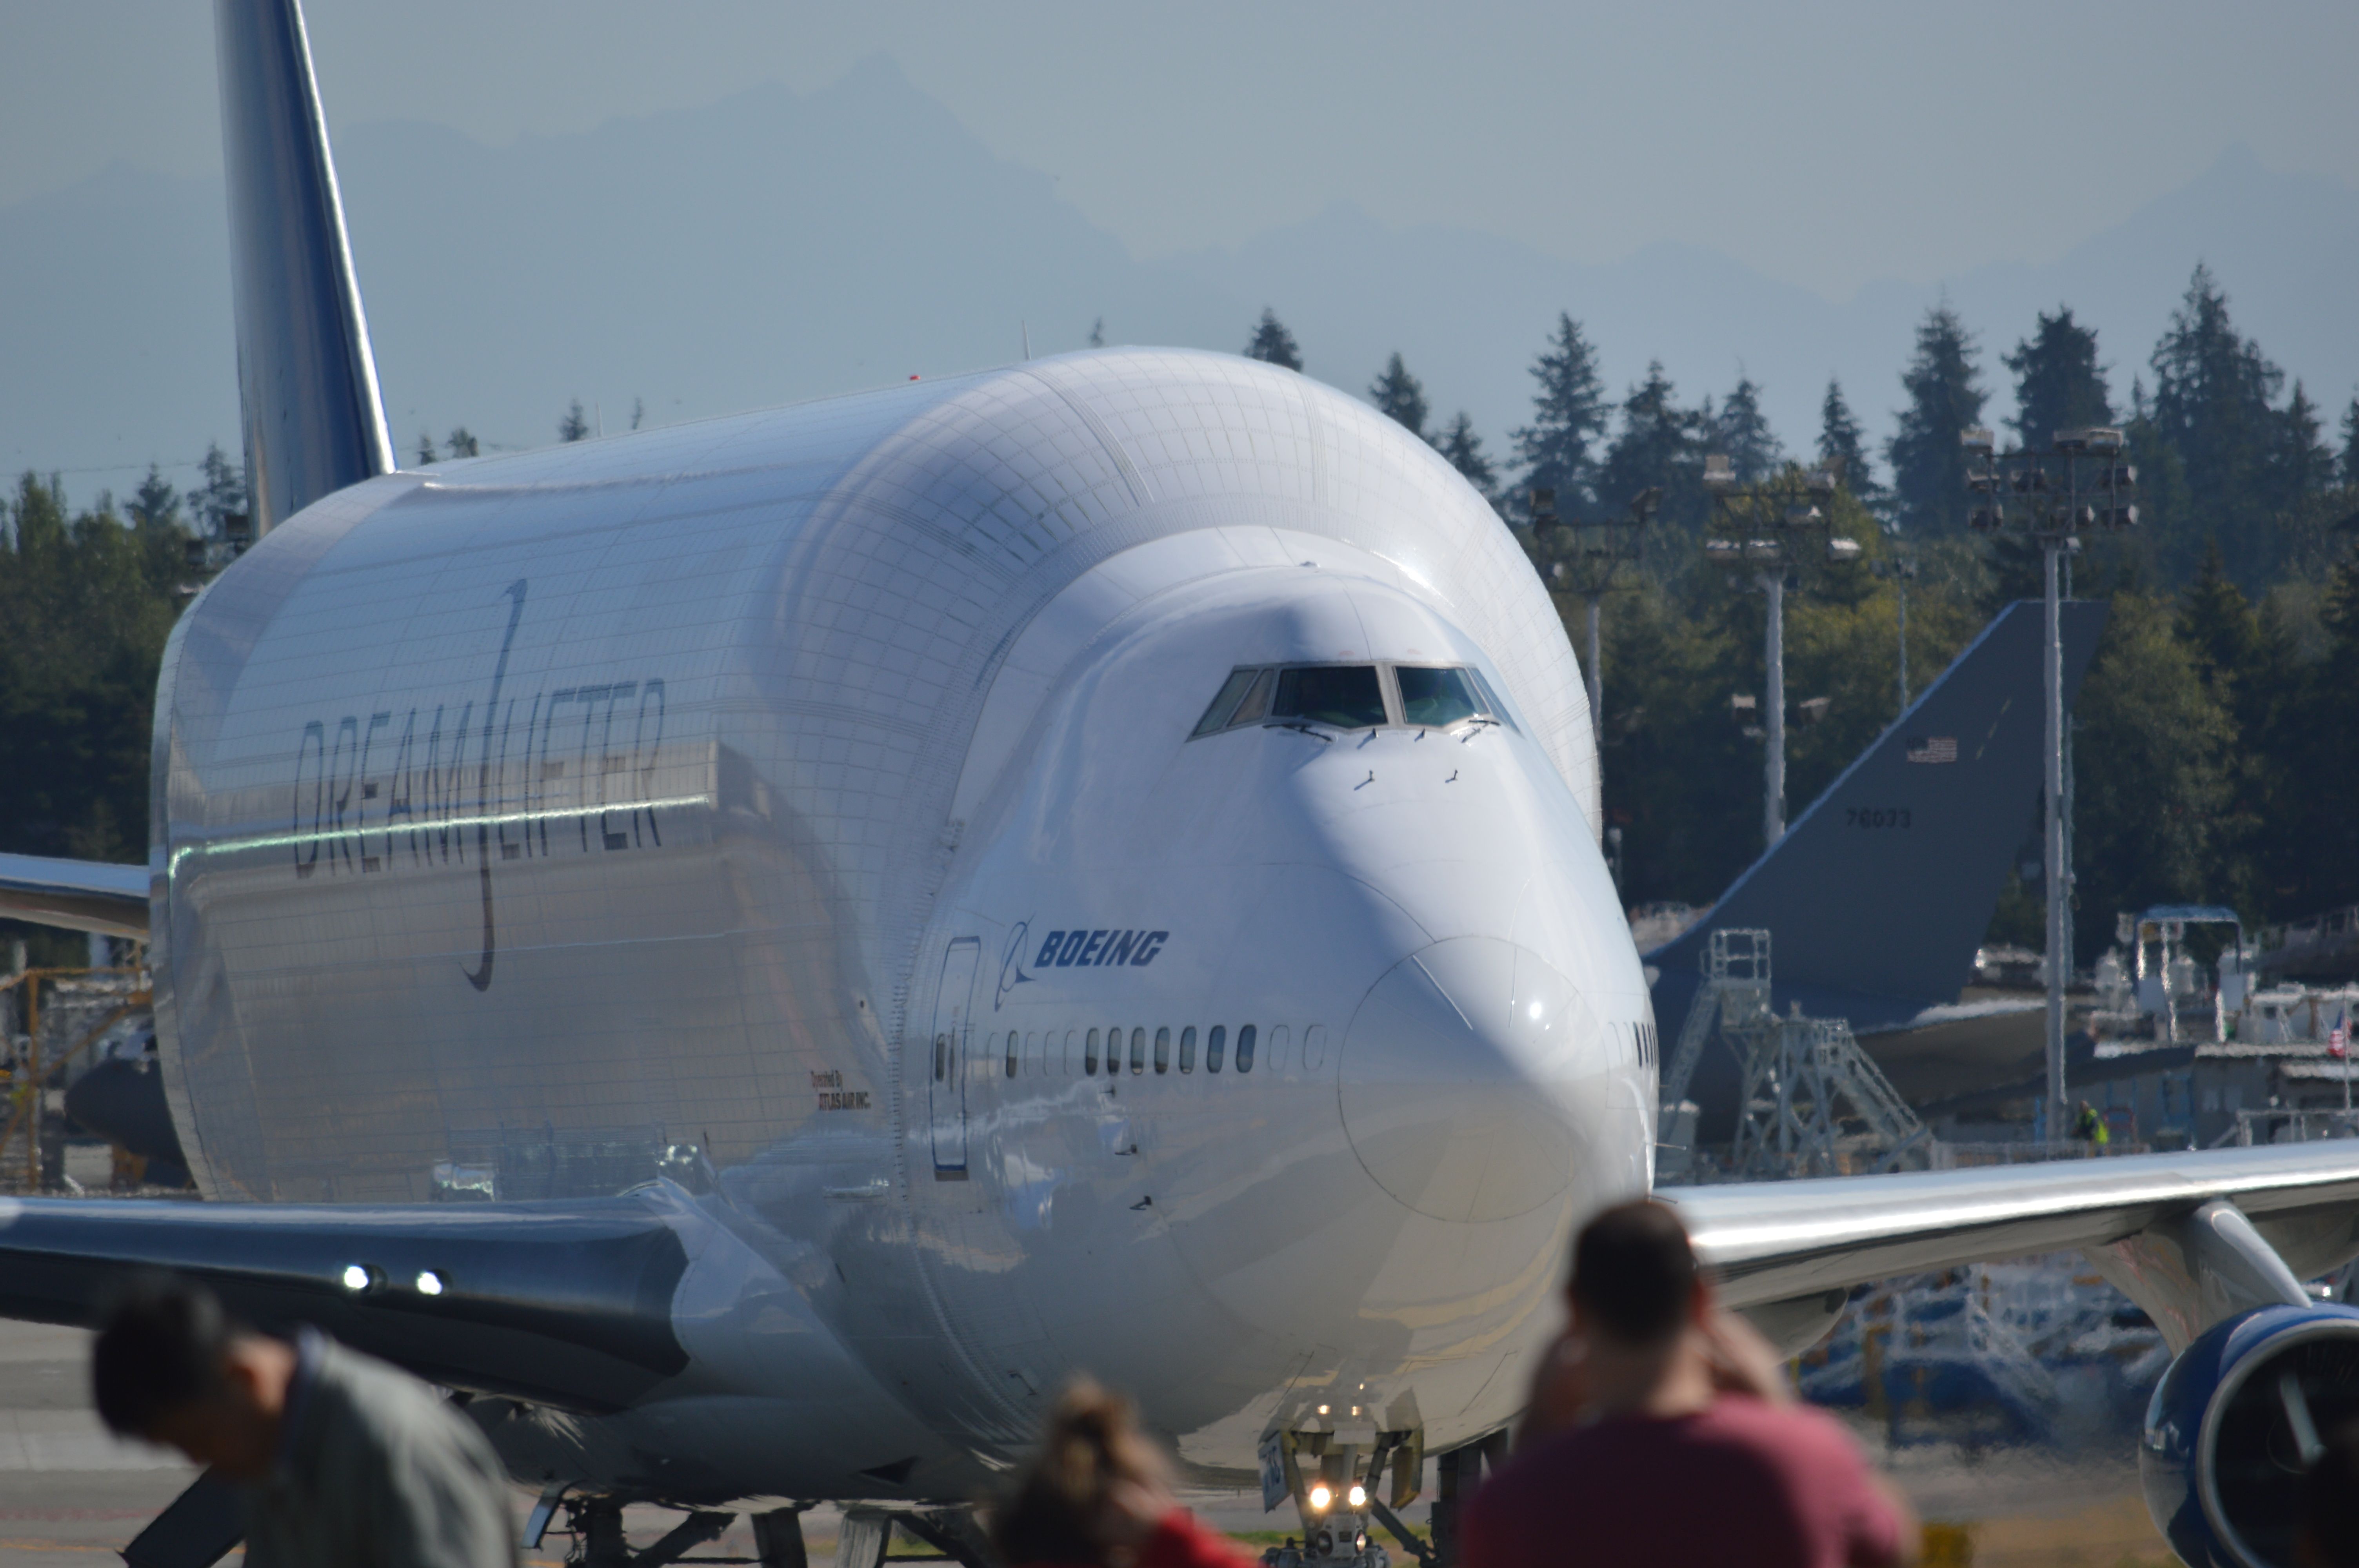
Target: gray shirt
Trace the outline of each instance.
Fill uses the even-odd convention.
[[[271,1479],[248,1490],[247,1568],[516,1568],[518,1547],[505,1472],[481,1431],[427,1386],[397,1369],[308,1332],[299,1344],[299,1368],[289,1394],[280,1459]]]

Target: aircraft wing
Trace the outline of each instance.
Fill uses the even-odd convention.
[[[371,1206],[219,1204],[162,1200],[0,1199],[0,1317],[93,1326],[111,1285],[134,1269],[166,1268],[206,1281],[235,1314],[266,1330],[312,1324],[348,1344],[443,1385],[597,1413],[623,1408],[687,1367],[689,1356],[673,1332],[672,1297],[708,1223],[677,1188],[662,1184],[624,1196],[571,1202]]]
[[[0,916],[37,924],[145,940],[148,934],[150,873],[146,867],[11,854],[0,854]]]
[[[1877,1279],[1997,1259],[2078,1249],[2148,1310],[2172,1338],[2221,1314],[2221,1302],[2202,1297],[2204,1260],[2183,1227],[2209,1204],[2233,1204],[2298,1279],[2314,1278],[2359,1254],[2359,1141],[2335,1140],[2293,1144],[1880,1175],[1662,1188],[1655,1195],[1680,1210],[1701,1255],[1718,1271],[1728,1304],[1751,1310],[1824,1297],[1829,1323],[1849,1287]]]

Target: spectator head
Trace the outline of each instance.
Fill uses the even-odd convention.
[[[1683,1225],[1670,1208],[1642,1199],[1610,1207],[1592,1219],[1577,1238],[1569,1295],[1582,1329],[1635,1347],[1658,1346],[1673,1339],[1694,1320],[1705,1303],[1705,1286]]]
[[[1001,1561],[1010,1563],[1103,1563],[1115,1543],[1109,1528],[1108,1493],[1120,1481],[1169,1486],[1168,1467],[1159,1453],[1138,1429],[1130,1401],[1083,1376],[1068,1384],[1051,1410],[1039,1451],[1020,1476],[1013,1493],[993,1515],[992,1534]]]
[[[103,1421],[114,1432],[179,1449],[195,1463],[216,1467],[234,1479],[257,1479],[267,1475],[275,1456],[293,1356],[290,1347],[249,1333],[227,1316],[215,1296],[201,1285],[166,1274],[147,1274],[127,1281],[108,1304],[92,1355],[92,1398]]]
[[[2323,1453],[2305,1477],[2301,1523],[2293,1556],[2303,1568],[2359,1568],[2359,1422],[2350,1422],[2329,1434]]]

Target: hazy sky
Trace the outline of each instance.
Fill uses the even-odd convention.
[[[2245,143],[2270,167],[2359,184],[2358,5],[2341,0],[2293,4],[1669,5],[980,5],[866,3],[854,6],[603,0],[312,0],[307,8],[331,124],[399,118],[440,123],[491,142],[707,103],[764,80],[809,90],[882,50],[1002,157],[1056,176],[1065,195],[1142,257],[1238,241],[1347,200],[1391,223],[1449,222],[1524,240],[1572,261],[1607,261],[1657,239],[1708,243],[1764,272],[1836,297],[1879,276],[1930,281],[1988,261],[2050,259]],[[203,0],[6,0],[0,78],[0,204],[67,184],[118,159],[182,174],[218,168],[210,5]]]

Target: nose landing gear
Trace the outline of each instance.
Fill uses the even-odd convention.
[[[1412,1556],[1430,1563],[1431,1551],[1408,1530],[1394,1510],[1408,1506],[1419,1494],[1423,1454],[1421,1429],[1379,1433],[1364,1457],[1358,1444],[1337,1444],[1331,1432],[1282,1430],[1264,1439],[1265,1493],[1275,1479],[1295,1502],[1303,1526],[1303,1538],[1264,1552],[1265,1568],[1391,1568],[1391,1555],[1374,1540],[1374,1528],[1381,1521]],[[1390,1506],[1375,1495],[1388,1465],[1391,1470]]]

